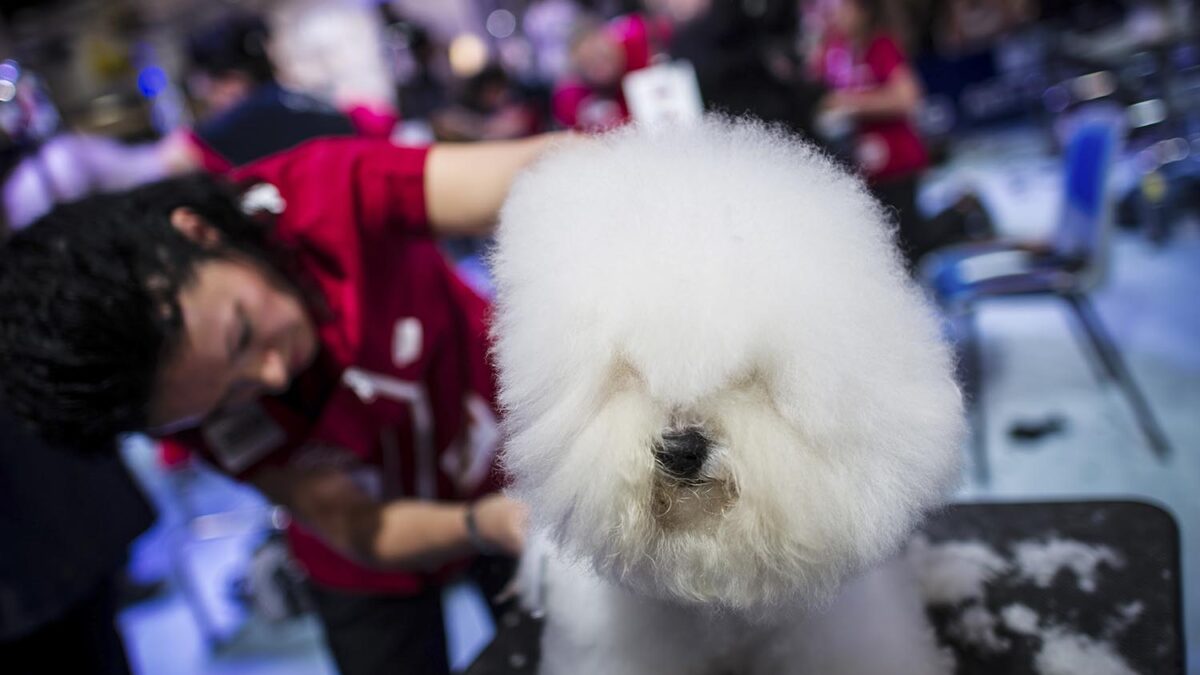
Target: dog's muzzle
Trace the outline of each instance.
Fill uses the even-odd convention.
[[[661,440],[654,447],[656,461],[665,473],[676,480],[691,481],[698,478],[709,453],[711,442],[698,428],[689,428],[678,431],[669,431],[664,433]]]

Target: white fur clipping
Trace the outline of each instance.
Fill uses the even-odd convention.
[[[935,316],[901,268],[884,212],[863,187],[808,144],[756,123],[711,118],[693,126],[621,131],[560,147],[519,178],[502,212],[494,268],[498,291],[495,337],[508,436],[504,458],[518,496],[530,504],[534,526],[548,533],[566,555],[591,562],[599,572],[645,594],[751,610],[796,601],[823,602],[847,576],[893,553],[925,510],[939,503],[958,475],[959,447],[964,431],[961,402]],[[664,430],[698,426],[716,443],[697,485],[665,481],[652,450]]]

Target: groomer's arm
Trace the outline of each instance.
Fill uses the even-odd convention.
[[[456,144],[452,143],[435,144],[430,151],[425,167],[425,198],[429,224],[436,234],[449,236],[471,234],[486,234],[494,227],[499,210],[515,177],[550,146],[567,141],[572,135],[565,132],[557,132],[518,140]]]
[[[467,511],[473,509],[478,537],[492,549],[514,555],[519,554],[524,544],[525,508],[504,495],[486,496],[473,504],[404,500],[379,503],[369,498],[344,468],[303,469],[286,467],[262,469],[250,479],[269,499],[288,508],[292,515],[345,556],[369,566],[410,571],[427,571],[478,551],[468,531]]]
[[[899,65],[894,69],[885,83],[877,88],[864,91],[842,91],[830,93],[825,106],[859,118],[889,118],[913,115],[918,111],[923,97],[923,91],[920,83],[913,71],[907,65]]]

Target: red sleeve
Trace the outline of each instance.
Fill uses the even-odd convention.
[[[897,67],[907,64],[907,60],[898,43],[891,37],[887,35],[879,35],[872,42],[866,54],[866,61],[872,70],[877,80],[881,83],[886,82]]]
[[[393,130],[400,121],[399,115],[394,111],[379,107],[373,107],[363,104],[352,106],[344,111],[359,136],[366,138],[389,139]]]
[[[263,181],[276,185],[287,204],[279,226],[292,234],[325,239],[320,230],[328,236],[342,236],[345,227],[357,226],[365,235],[372,236],[395,230],[424,236],[429,233],[424,190],[424,174],[428,148],[398,146],[384,139],[328,138],[312,141],[238,170],[232,176],[235,181],[245,183]]]
[[[551,107],[553,116],[558,123],[566,128],[576,128],[578,121],[578,111],[582,101],[591,93],[588,88],[580,83],[571,80],[558,85],[552,95]]]
[[[429,227],[425,198],[425,169],[429,148],[398,146],[388,141],[372,140],[356,143],[354,148],[346,148],[354,157],[354,179],[351,184],[364,228],[378,227],[395,228],[414,234],[429,234]]]
[[[622,48],[626,61],[625,72],[631,72],[645,67],[650,63],[651,53],[650,37],[647,32],[647,27],[644,20],[640,15],[634,14],[615,18],[605,27],[612,40],[616,41]]]

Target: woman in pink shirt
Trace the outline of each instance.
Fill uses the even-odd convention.
[[[927,152],[911,121],[922,100],[922,87],[906,58],[894,34],[888,27],[882,0],[831,0],[824,8],[825,32],[811,66],[814,75],[832,90],[823,103],[826,113],[849,121],[854,127],[853,152],[855,164],[880,200],[898,211],[900,243],[910,262],[914,262],[934,244],[922,231],[920,214],[916,211],[915,196],[918,177],[928,164]]]
[[[556,84],[552,96],[551,106],[555,120],[564,128],[587,132],[604,131],[628,122],[630,114],[621,89],[621,82],[625,75],[649,65],[656,51],[665,47],[670,35],[670,28],[665,22],[649,19],[638,13],[618,17],[604,23],[585,20],[576,28],[570,51],[573,73]]]

